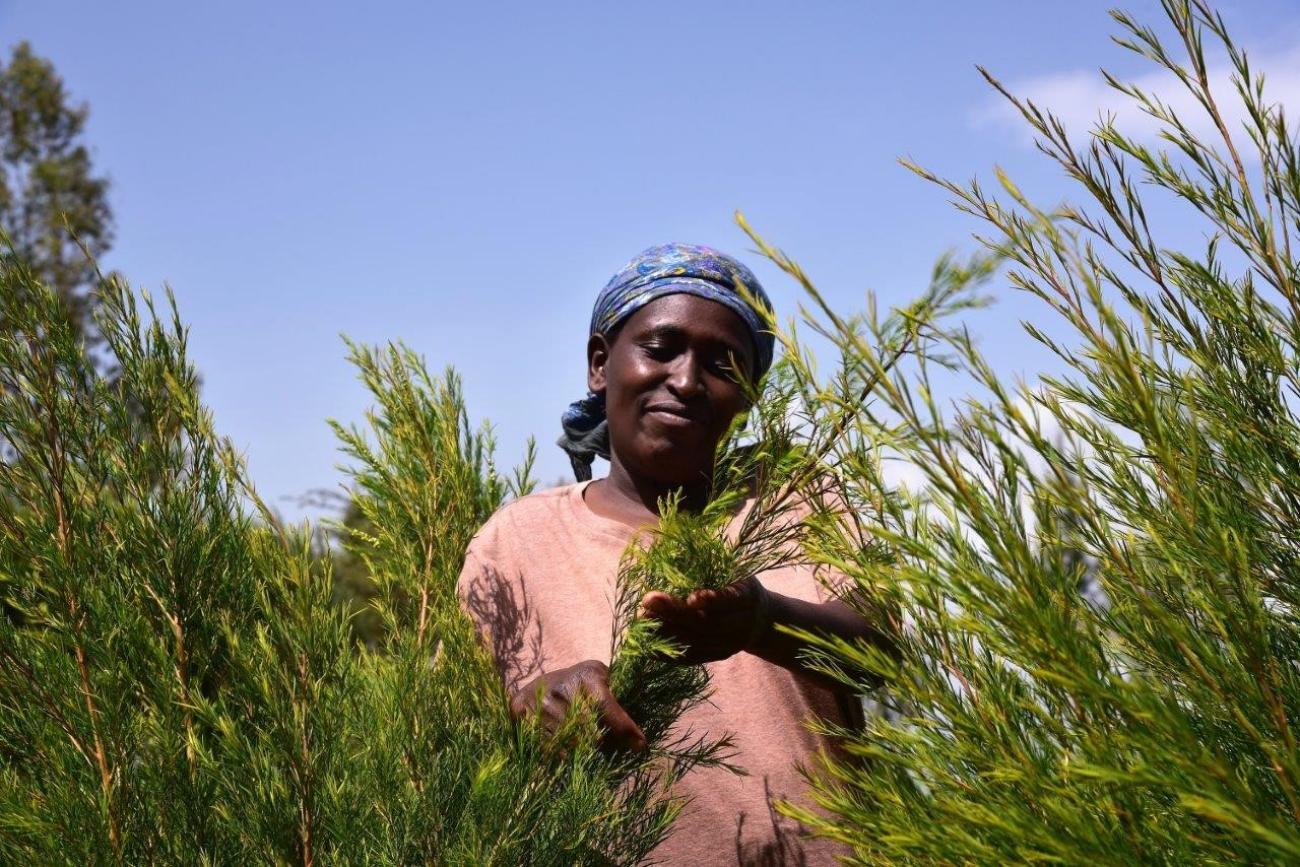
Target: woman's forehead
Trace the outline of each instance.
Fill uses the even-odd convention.
[[[624,326],[624,331],[642,331],[670,327],[688,334],[735,341],[747,346],[750,340],[749,328],[742,318],[724,304],[694,295],[683,293],[674,293],[654,299],[631,316]]]

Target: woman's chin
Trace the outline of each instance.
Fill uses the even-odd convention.
[[[698,484],[709,477],[711,469],[711,463],[700,464],[699,456],[701,452],[698,445],[685,446],[679,443],[667,442],[659,442],[656,447],[643,452],[644,459],[637,462],[638,467],[643,469],[645,475],[653,479],[656,483],[668,486],[688,486]]]

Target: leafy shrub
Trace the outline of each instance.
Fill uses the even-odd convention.
[[[880,329],[815,306],[808,319],[838,345],[845,376],[815,388],[812,366],[799,364],[816,423],[826,426],[852,394],[843,381],[871,381],[870,400],[853,415],[832,461],[885,555],[866,559],[838,532],[820,532],[816,546],[871,592],[893,599],[909,620],[896,624],[897,657],[825,639],[818,642],[824,666],[864,689],[883,679],[889,711],[849,738],[853,761],[830,761],[817,790],[830,815],[794,814],[854,848],[857,863],[1293,863],[1300,855],[1300,693],[1297,558],[1300,553],[1300,273],[1290,245],[1300,226],[1300,168],[1293,133],[1220,20],[1202,0],[1164,0],[1180,60],[1156,32],[1117,12],[1122,44],[1165,69],[1205,116],[1194,123],[1154,95],[1110,79],[1160,124],[1161,148],[1152,148],[1104,119],[1081,147],[1049,112],[1007,94],[1037,135],[1040,149],[1082,187],[1090,205],[1038,208],[1002,174],[1000,196],[928,176],[992,229],[985,242],[1009,281],[1042,304],[1025,327],[1062,361],[1063,374],[1012,387],[993,370],[963,328],[941,328],[913,366],[885,371]],[[1195,252],[1166,247],[1148,219],[1150,191],[1167,195],[1202,220],[1208,242]],[[935,399],[941,362],[962,374],[975,397],[949,408]],[[874,463],[881,455],[907,462],[925,479],[921,493],[889,484]],[[1236,94],[1218,93],[1207,46],[1217,46],[1231,71]],[[797,264],[759,241],[765,252],[797,278]],[[1231,128],[1227,99],[1239,102],[1245,130]],[[1090,600],[1079,593],[1084,580],[1095,580],[1102,592]]]
[[[352,357],[375,400],[368,432],[337,428],[354,466],[356,501],[365,517],[345,539],[377,588],[372,611],[384,621],[382,646],[373,653],[355,644],[346,609],[334,603],[333,581],[307,531],[283,527],[259,502],[229,444],[215,435],[186,354],[186,333],[170,305],[161,311],[114,280],[103,285],[98,324],[121,370],[113,382],[99,378],[56,298],[12,256],[0,261],[0,440],[9,450],[0,472],[0,855],[2,863],[633,864],[659,841],[679,805],[665,796],[663,775],[646,760],[600,753],[591,714],[576,714],[555,737],[512,720],[494,667],[454,600],[454,584],[469,537],[506,496],[528,491],[527,465],[508,481],[493,469],[490,436],[470,429],[455,374],[434,379],[408,350],[352,347]]]

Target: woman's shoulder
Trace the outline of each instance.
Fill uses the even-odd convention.
[[[505,503],[494,512],[475,535],[470,547],[479,547],[496,543],[505,538],[519,538],[519,532],[531,534],[537,531],[554,527],[572,507],[571,499],[582,483],[574,483],[535,491]]]

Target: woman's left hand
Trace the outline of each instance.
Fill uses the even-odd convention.
[[[683,598],[656,591],[649,592],[641,599],[641,615],[658,621],[661,634],[682,646],[685,652],[673,660],[683,664],[698,664],[720,660],[753,647],[764,639],[771,626],[769,593],[756,578],[751,576],[719,590],[698,590]]]

